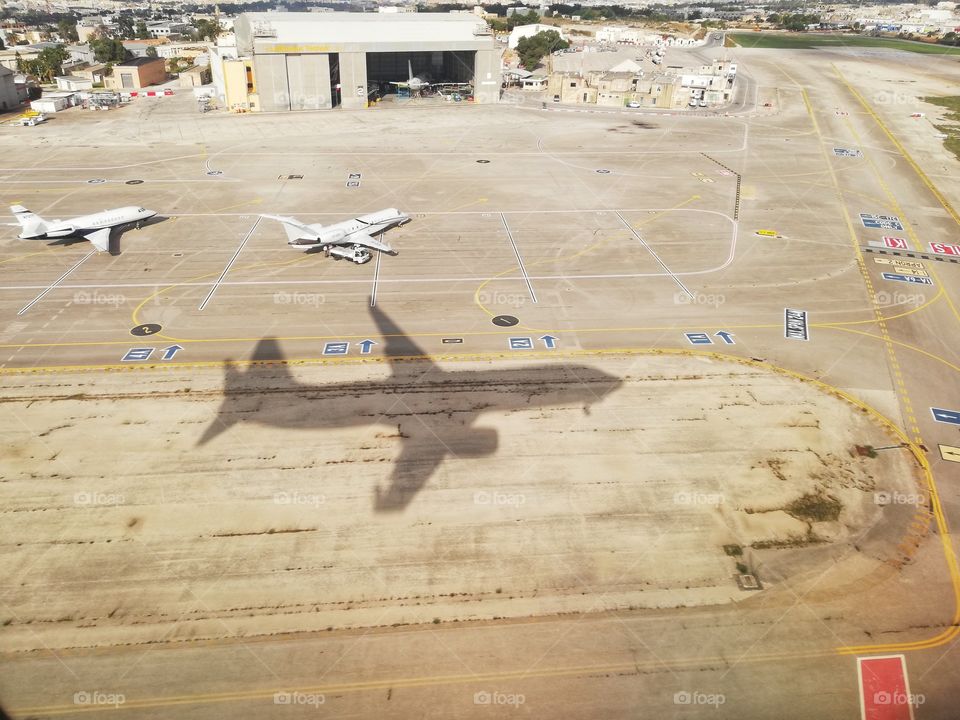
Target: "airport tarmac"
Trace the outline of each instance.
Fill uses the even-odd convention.
[[[0,702],[15,718],[113,712],[138,717],[217,717],[248,711],[278,719],[308,708],[339,717],[461,717],[520,712],[539,717],[841,717],[860,711],[859,658],[902,655],[917,718],[954,716],[960,579],[950,527],[959,513],[956,430],[960,264],[917,256],[931,244],[956,242],[960,181],[929,120],[911,118],[925,95],[948,94],[960,75],[951,61],[849,53],[728,49],[751,80],[753,102],[731,116],[556,112],[535,105],[378,108],[361,113],[258,115],[198,114],[189,95],[148,99],[106,113],[71,112],[1,136],[0,195],[51,219],[131,204],[157,210],[158,221],[122,234],[111,256],[88,245],[17,241],[12,228],[0,246],[0,355],[8,457],[0,490],[7,533],[0,562],[8,581],[0,595]],[[413,219],[384,236],[398,252],[358,265],[288,248],[283,228],[260,212],[325,224],[396,206]]]

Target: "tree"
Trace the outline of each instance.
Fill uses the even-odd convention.
[[[128,14],[123,14],[118,17],[117,22],[118,31],[122,39],[134,39],[135,34],[134,21],[132,16]]]
[[[101,63],[114,62],[121,62],[127,59],[129,54],[121,40],[108,38],[97,38],[90,41],[90,46],[93,51],[96,61]]]
[[[221,32],[219,25],[216,21],[202,18],[194,21],[194,25],[198,38],[202,40],[215,40]]]
[[[34,60],[23,61],[24,71],[45,82],[52,82],[53,78],[63,74],[62,65],[71,57],[63,46],[59,45],[55,47],[43,49]]]
[[[2,38],[0,38],[0,50],[5,50],[6,48]]]
[[[63,19],[58,22],[57,26],[58,34],[62,40],[75,42],[79,40],[76,23],[67,19]]]
[[[558,32],[554,30],[540,32],[534,35],[520,39],[516,47],[516,51],[524,68],[528,70],[533,70],[543,57],[557,50],[569,47],[569,43],[561,38]]]
[[[155,58],[158,57],[158,52],[155,46],[148,46],[145,52],[147,57]]]
[[[146,39],[150,37],[150,33],[149,32],[146,24],[144,20],[140,20],[136,22],[135,33],[135,37],[138,39]]]

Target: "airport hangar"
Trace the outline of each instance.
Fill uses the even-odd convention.
[[[501,52],[485,22],[472,14],[454,13],[273,13],[242,13],[234,23],[237,59],[223,58],[223,73],[213,72],[226,87],[218,88],[229,110],[280,111],[367,107],[370,95],[381,83],[408,81],[410,67],[416,77],[428,76],[434,82],[471,83],[476,103],[494,103],[499,100],[501,77]]]

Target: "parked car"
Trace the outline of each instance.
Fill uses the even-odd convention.
[[[626,107],[633,109],[639,108],[641,104],[637,101],[634,100],[627,103]]]
[[[700,107],[704,108],[707,107],[707,102],[705,101],[706,100],[701,98],[699,101],[699,107]]]

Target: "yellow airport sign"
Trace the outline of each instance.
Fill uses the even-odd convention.
[[[947,461],[960,463],[960,447],[939,444],[939,448],[942,458]]]
[[[756,235],[764,237],[780,237],[779,233],[775,230],[764,229],[756,230]]]
[[[874,257],[874,261],[879,264],[892,265],[902,268],[908,268],[923,269],[924,267],[923,263],[918,261],[906,260],[891,258]]]

